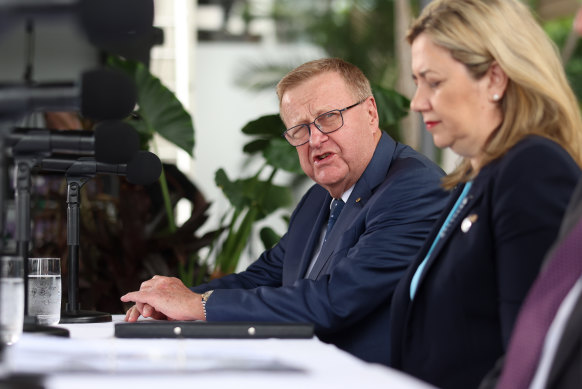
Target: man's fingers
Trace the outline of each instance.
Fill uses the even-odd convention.
[[[145,290],[153,288],[158,281],[162,280],[167,277],[157,276],[159,275],[154,275],[151,279],[144,281],[140,284],[140,290]]]
[[[148,304],[144,304],[142,311],[142,316],[147,317],[151,317],[154,313],[155,311],[153,307]]]
[[[158,311],[155,311],[155,309],[151,316],[151,318],[158,320],[167,320],[168,318],[166,315]]]
[[[133,291],[135,292],[130,292],[124,295],[120,298],[122,302],[128,302],[145,303],[147,302],[145,298],[148,292],[144,291]]]
[[[128,322],[133,322],[137,321],[140,315],[140,313],[137,309],[136,306],[132,306],[127,312],[125,317],[125,321]]]

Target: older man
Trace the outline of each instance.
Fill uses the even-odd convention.
[[[396,284],[413,258],[443,206],[447,195],[439,187],[442,170],[414,150],[396,142],[380,130],[377,108],[368,80],[358,68],[340,59],[326,58],[303,64],[286,75],[277,86],[281,117],[288,128],[284,134],[290,145],[296,148],[302,169],[315,183],[302,198],[292,215],[287,232],[275,247],[266,251],[246,270],[191,289],[186,287],[177,279],[157,276],[143,283],[139,291],[126,294],[121,300],[137,302],[126,314],[126,321],[135,321],[140,315],[160,319],[226,321],[305,322],[314,323],[316,335],[322,340],[336,345],[367,361],[389,364],[389,316],[390,300]],[[335,225],[326,233],[330,211]]]

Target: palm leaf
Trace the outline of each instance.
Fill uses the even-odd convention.
[[[171,90],[165,87],[158,78],[151,74],[147,68],[142,63],[111,56],[108,60],[110,66],[120,69],[132,77],[137,85],[138,93],[138,109],[136,113],[138,120],[132,123],[141,136],[150,139],[156,133],[193,156],[195,131],[192,118]]]

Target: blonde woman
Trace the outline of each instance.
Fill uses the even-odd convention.
[[[555,47],[524,5],[517,0],[435,0],[428,5],[409,30],[408,40],[411,45],[413,75],[417,88],[411,103],[412,110],[419,112],[438,147],[451,149],[462,157],[462,163],[443,180],[444,187],[452,191],[452,197],[417,258],[399,284],[393,298],[391,326],[391,363],[395,367],[444,389],[476,388],[482,378],[505,351],[519,308],[538,271],[545,254],[555,239],[569,199],[581,174],[582,157],[581,120],[577,102],[568,84]]]

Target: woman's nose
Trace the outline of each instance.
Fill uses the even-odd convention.
[[[411,100],[410,104],[410,108],[412,111],[419,112],[425,111],[430,108],[429,107],[430,105],[427,98],[423,96],[423,95],[420,88],[417,88]]]

